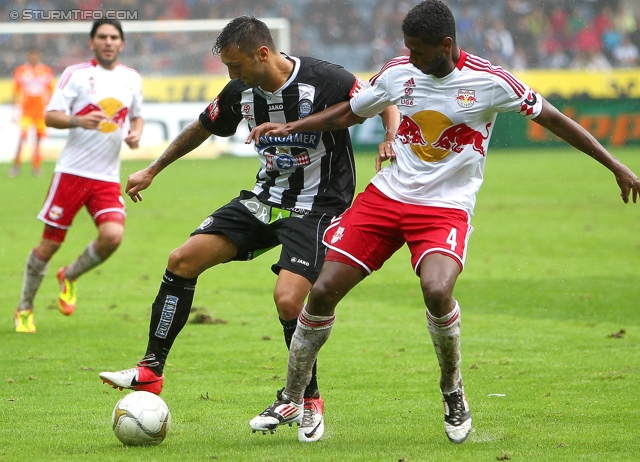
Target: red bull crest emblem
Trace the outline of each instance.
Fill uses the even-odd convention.
[[[469,108],[473,106],[477,100],[475,96],[475,90],[468,90],[460,89],[456,97],[456,101],[460,107],[465,108]]]
[[[341,240],[344,234],[344,228],[340,226],[336,231],[332,237],[331,242],[332,245],[340,240]]]

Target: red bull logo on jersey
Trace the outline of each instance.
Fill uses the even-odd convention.
[[[423,146],[427,146],[427,142],[422,135],[421,127],[410,117],[405,115],[402,119],[397,130],[396,137],[403,144],[407,144]]]
[[[123,128],[128,114],[128,108],[123,105],[120,101],[114,98],[105,98],[97,103],[97,105],[89,104],[76,114],[74,115],[83,115],[95,111],[102,111],[109,117],[99,123],[98,130],[104,133],[111,133],[119,128]]]
[[[442,160],[452,152],[461,153],[466,146],[470,146],[473,150],[483,156],[486,155],[485,143],[488,143],[490,123],[486,125],[484,134],[463,123],[455,124],[444,114],[434,111],[427,110],[414,113],[411,117],[407,115],[403,116],[397,131],[396,140],[401,143],[410,145],[411,150],[422,160],[428,162],[434,162]]]
[[[492,123],[488,123],[485,128],[487,132],[486,136],[465,124],[459,124],[445,129],[433,144],[434,147],[460,153],[466,145],[471,145],[472,149],[485,157],[485,150],[483,144],[485,140],[489,138],[489,128]]]

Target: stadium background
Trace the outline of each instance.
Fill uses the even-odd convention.
[[[640,145],[640,2],[632,0],[559,0],[544,3],[530,0],[449,0],[458,24],[458,42],[467,51],[478,54],[512,71],[591,131],[607,146]],[[263,18],[285,17],[290,22],[291,50],[281,50],[296,55],[311,55],[340,64],[363,78],[368,78],[389,59],[405,52],[399,26],[404,15],[419,0],[255,0],[249,3],[230,0],[176,0],[140,4],[129,1],[94,0],[72,1],[67,0],[15,1],[0,0],[0,142],[6,147],[0,155],[0,161],[11,161],[18,134],[11,105],[11,75],[16,66],[25,61],[27,50],[33,47],[41,49],[43,60],[59,76],[66,66],[89,59],[91,55],[87,47],[87,34],[10,34],[2,32],[20,21],[11,21],[10,12],[32,9],[44,12],[78,10],[127,11],[140,21],[167,20],[222,19],[248,14]],[[209,51],[219,31],[128,33],[124,21],[126,47],[120,58],[123,63],[140,71],[144,81],[146,127],[140,151],[130,151],[124,146],[123,158],[156,157],[184,125],[192,121],[228,80],[225,68]],[[520,147],[553,144],[557,142],[534,124],[528,124],[516,116],[506,115],[499,118],[492,141],[493,147]],[[211,140],[191,155],[208,157],[224,153],[251,155],[251,148],[242,144],[246,132],[243,128],[230,140]],[[352,129],[356,149],[372,148],[381,138],[379,122],[373,120]],[[49,129],[49,137],[43,145],[44,158],[55,158],[66,137],[65,131]]]

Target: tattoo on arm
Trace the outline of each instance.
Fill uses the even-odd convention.
[[[196,121],[185,127],[180,133],[169,145],[160,157],[153,162],[150,167],[160,171],[172,163],[190,152],[202,144],[210,135],[201,125],[199,121]]]

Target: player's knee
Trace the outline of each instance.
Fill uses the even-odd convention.
[[[123,237],[123,232],[117,229],[112,229],[110,230],[106,230],[101,232],[99,238],[98,237],[100,247],[113,251],[115,251],[120,245],[122,241]]]
[[[307,311],[311,314],[322,316],[332,315],[335,311],[335,307],[341,298],[332,286],[319,280],[314,285],[309,295],[308,306]]]
[[[197,265],[196,258],[187,247],[182,246],[175,249],[170,253],[167,266],[167,269],[171,272],[179,276],[187,278],[191,278],[199,276],[202,271]]]
[[[430,311],[435,314],[444,312],[444,314],[448,313],[447,309],[452,303],[453,299],[452,292],[452,288],[447,285],[445,282],[433,281],[428,283],[423,283],[421,286],[425,304]]]
[[[297,318],[301,311],[304,304],[304,301],[299,300],[294,294],[282,292],[274,293],[274,300],[280,319],[289,320]]]

